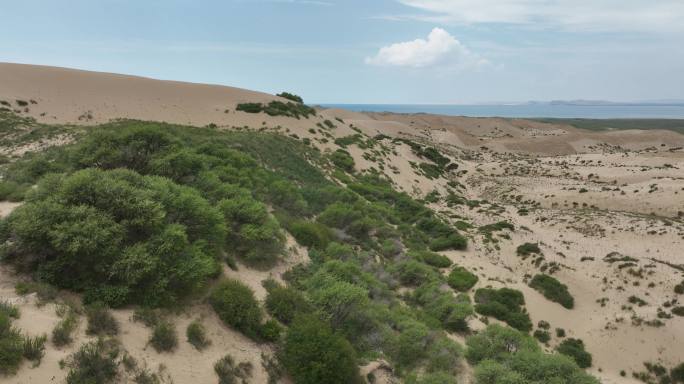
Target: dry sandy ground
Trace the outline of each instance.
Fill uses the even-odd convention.
[[[341,110],[323,110],[314,118],[300,120],[235,112],[236,103],[274,100],[274,96],[227,87],[182,83],[46,67],[0,64],[0,100],[34,100],[25,113],[43,122],[87,125],[124,117],[203,126],[212,123],[225,127],[265,128],[308,139],[325,153],[339,148],[333,139],[360,133],[364,139],[378,135],[407,138],[438,147],[460,166],[444,178],[428,179],[413,166],[423,161],[407,145],[384,138],[372,149],[353,144],[345,148],[354,156],[358,172],[373,168],[385,173],[401,189],[420,198],[434,189],[443,194],[450,179],[464,185],[460,192],[469,199],[489,201],[473,208],[436,203],[433,207],[447,217],[458,215],[480,226],[506,219],[515,225],[516,231],[506,231],[509,239],[494,235],[498,243],[487,243],[476,229],[467,231],[472,240],[468,251],[446,253],[453,261],[474,270],[481,277],[478,286],[510,286],[523,290],[532,321],[546,320],[555,328],[564,328],[570,337],[582,338],[595,359],[592,371],[607,384],[638,382],[630,377],[633,371],[641,371],[646,360],[672,366],[684,360],[684,318],[675,316],[657,327],[649,325],[665,302],[674,299],[673,286],[684,278],[682,272],[660,262],[684,265],[684,221],[684,151],[684,136],[668,131],[620,131],[599,133],[523,120],[467,118],[425,115],[365,114]],[[239,361],[250,360],[255,368],[253,383],[262,383],[265,374],[259,361],[262,349],[221,324],[205,306],[199,306],[176,318],[180,336],[191,319],[202,316],[216,343],[204,353],[193,351],[184,339],[175,354],[158,354],[145,346],[150,330],[128,320],[131,311],[116,311],[122,325],[124,347],[155,371],[162,363],[176,383],[215,381],[211,364],[228,351]],[[515,247],[524,242],[540,242],[546,264],[556,262],[560,269],[554,275],[569,287],[577,306],[568,311],[526,286],[526,278],[539,272],[539,268],[515,255]],[[18,301],[24,314],[18,325],[31,333],[49,332],[57,319],[51,306],[37,307],[32,299],[17,298],[12,289],[14,278],[4,272],[0,277],[0,296]],[[273,271],[261,272],[241,266],[238,272],[227,270],[225,274],[245,281],[263,299],[262,279],[276,278],[295,263],[306,262],[306,251],[288,239],[288,258]],[[57,351],[51,348],[39,369],[26,367],[8,382],[19,383],[58,381],[64,374],[55,363],[72,350]],[[380,382],[392,382],[392,376],[380,361],[363,366],[364,373],[373,371]],[[603,260],[612,251],[638,260],[626,268]],[[640,307],[627,303],[632,294],[649,303]],[[16,204],[0,203],[0,214],[7,214]],[[326,131],[319,126],[327,118],[336,126]],[[470,324],[477,330],[484,325],[476,319]],[[548,347],[550,351],[560,340],[554,336]],[[619,377],[621,369],[627,371],[627,378]]]

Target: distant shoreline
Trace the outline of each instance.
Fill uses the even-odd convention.
[[[420,113],[455,116],[476,117],[491,117],[537,119],[557,118],[562,119],[684,119],[684,105],[678,104],[610,104],[526,103],[527,104],[477,105],[392,104],[319,104],[325,108],[339,108],[359,112],[371,112],[380,113],[384,112],[409,114]]]

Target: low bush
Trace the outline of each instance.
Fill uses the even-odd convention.
[[[73,341],[72,336],[78,325],[78,318],[76,313],[72,310],[68,309],[59,322],[55,326],[52,331],[52,335],[51,339],[53,344],[57,347],[60,347],[68,345]]]
[[[169,352],[174,350],[177,346],[178,342],[178,338],[175,326],[171,322],[161,321],[154,328],[151,336],[149,342],[157,352]]]
[[[251,113],[259,113],[263,112],[271,116],[285,116],[299,119],[301,117],[307,118],[311,115],[316,116],[316,110],[299,102],[294,103],[290,102],[272,101],[267,104],[259,103],[242,103],[237,105],[236,110]]]
[[[466,249],[467,245],[467,239],[461,235],[457,233],[449,234],[451,235],[435,238],[429,243],[429,247],[431,251],[437,252],[452,249],[458,250],[462,250]]]
[[[542,343],[546,343],[550,341],[551,337],[548,331],[539,329],[538,329],[534,331],[533,335],[538,341]]]
[[[100,303],[96,303],[86,307],[87,327],[86,332],[88,335],[111,336],[118,334],[119,326],[117,321],[106,306]]]
[[[81,346],[80,349],[70,356],[64,361],[64,365],[69,369],[66,379],[66,384],[106,384],[115,383],[119,373],[119,357],[120,353],[118,345],[114,340],[107,340],[99,339],[88,343]]]
[[[303,101],[302,97],[299,96],[288,92],[283,92],[275,95],[298,103],[303,103]]]
[[[538,245],[537,243],[525,243],[517,247],[516,251],[517,255],[521,256],[526,257],[532,254],[541,254],[541,250]]]
[[[315,222],[301,220],[290,223],[287,227],[288,230],[300,245],[308,247],[325,248],[327,245],[333,238],[333,233],[326,225],[316,222]]]
[[[672,308],[671,312],[675,315],[680,316],[684,316],[684,306],[678,306],[673,308]]]
[[[39,365],[45,353],[45,344],[47,340],[47,335],[44,335],[32,337],[27,335],[23,337],[23,357],[30,361],[34,362],[34,367]]]
[[[296,318],[292,323],[285,338],[282,354],[283,364],[296,383],[301,384],[353,384],[362,382],[356,360],[356,355],[354,350],[347,340],[333,332],[329,325],[312,315],[304,315]]]
[[[265,307],[271,316],[286,324],[290,324],[297,315],[311,312],[313,308],[306,298],[303,293],[292,288],[277,285],[268,289],[268,293],[265,302]]]
[[[219,379],[219,384],[236,384],[241,383],[245,384],[252,375],[252,365],[248,362],[242,362],[237,365],[231,355],[226,355],[214,364],[214,370]]]
[[[557,351],[562,354],[571,357],[577,364],[581,368],[586,368],[591,367],[592,363],[592,355],[586,351],[583,341],[579,339],[569,338],[562,341],[556,348]]]
[[[20,312],[19,308],[15,305],[7,301],[0,301],[0,313],[4,314],[10,318],[18,319],[20,316]]]
[[[280,340],[281,335],[283,331],[283,327],[275,319],[270,319],[260,326],[259,331],[259,335],[260,339],[266,342],[276,342]]]
[[[553,277],[545,274],[536,274],[530,282],[529,286],[543,294],[548,299],[561,305],[565,308],[570,309],[574,308],[574,298],[569,292],[566,285],[563,284]]]
[[[251,289],[239,281],[229,279],[220,282],[213,290],[209,300],[211,305],[223,322],[241,332],[247,336],[254,339],[258,338],[258,334],[261,323],[262,314],[260,306]]]
[[[355,162],[352,156],[346,150],[339,149],[335,151],[330,155],[330,161],[337,167],[347,172],[353,172],[354,170]]]
[[[471,289],[478,281],[478,277],[464,268],[459,266],[455,266],[450,273],[447,279],[447,283],[454,289],[461,292],[465,292]]]
[[[410,259],[393,264],[388,270],[394,275],[402,285],[411,286],[418,286],[422,284],[439,278],[439,273],[433,267],[415,260]]]
[[[205,329],[201,322],[195,320],[189,324],[186,330],[186,337],[188,342],[196,349],[201,351],[210,345],[211,341],[207,338]]]
[[[429,251],[413,251],[408,253],[410,254],[408,255],[431,266],[438,268],[446,268],[452,265],[451,260],[447,257],[438,253]]]
[[[137,307],[134,312],[132,318],[134,321],[143,323],[146,327],[153,327],[161,321],[162,316],[159,310],[147,307]]]
[[[22,361],[23,355],[23,339],[19,331],[12,327],[12,319],[6,313],[0,312],[0,374],[7,375],[16,373]]]
[[[573,360],[565,356],[557,354],[551,355],[543,353],[536,341],[531,337],[513,329],[491,324],[484,331],[468,339],[466,356],[471,364],[475,365],[475,379],[478,384],[538,383],[591,384],[599,384],[598,380],[582,371]]]
[[[525,302],[522,292],[508,288],[495,289],[489,288],[482,288],[475,291],[476,312],[486,316],[491,316],[497,319],[505,322],[514,328],[524,332],[529,332],[533,326],[528,314],[523,311]]]

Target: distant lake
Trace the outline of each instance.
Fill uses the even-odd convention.
[[[671,119],[684,119],[684,105],[562,105],[540,104],[506,105],[413,105],[391,104],[322,104],[321,107],[332,108],[340,108],[355,111],[406,113],[424,113],[457,116],[482,117],[533,118],[577,118],[600,119],[630,118]]]

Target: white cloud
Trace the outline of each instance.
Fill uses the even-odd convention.
[[[397,16],[401,18],[411,18],[434,22],[471,24],[486,23],[499,23],[525,25],[530,24],[541,26],[574,30],[617,31],[659,31],[664,32],[684,30],[684,1],[678,0],[397,0],[402,4],[428,12],[421,15]]]
[[[427,40],[421,39],[393,44],[380,48],[379,52],[373,57],[366,58],[366,64],[382,66],[414,67],[416,68],[437,66],[452,69],[477,69],[489,65],[488,61],[473,53],[453,36],[443,29],[435,27],[428,36]]]

